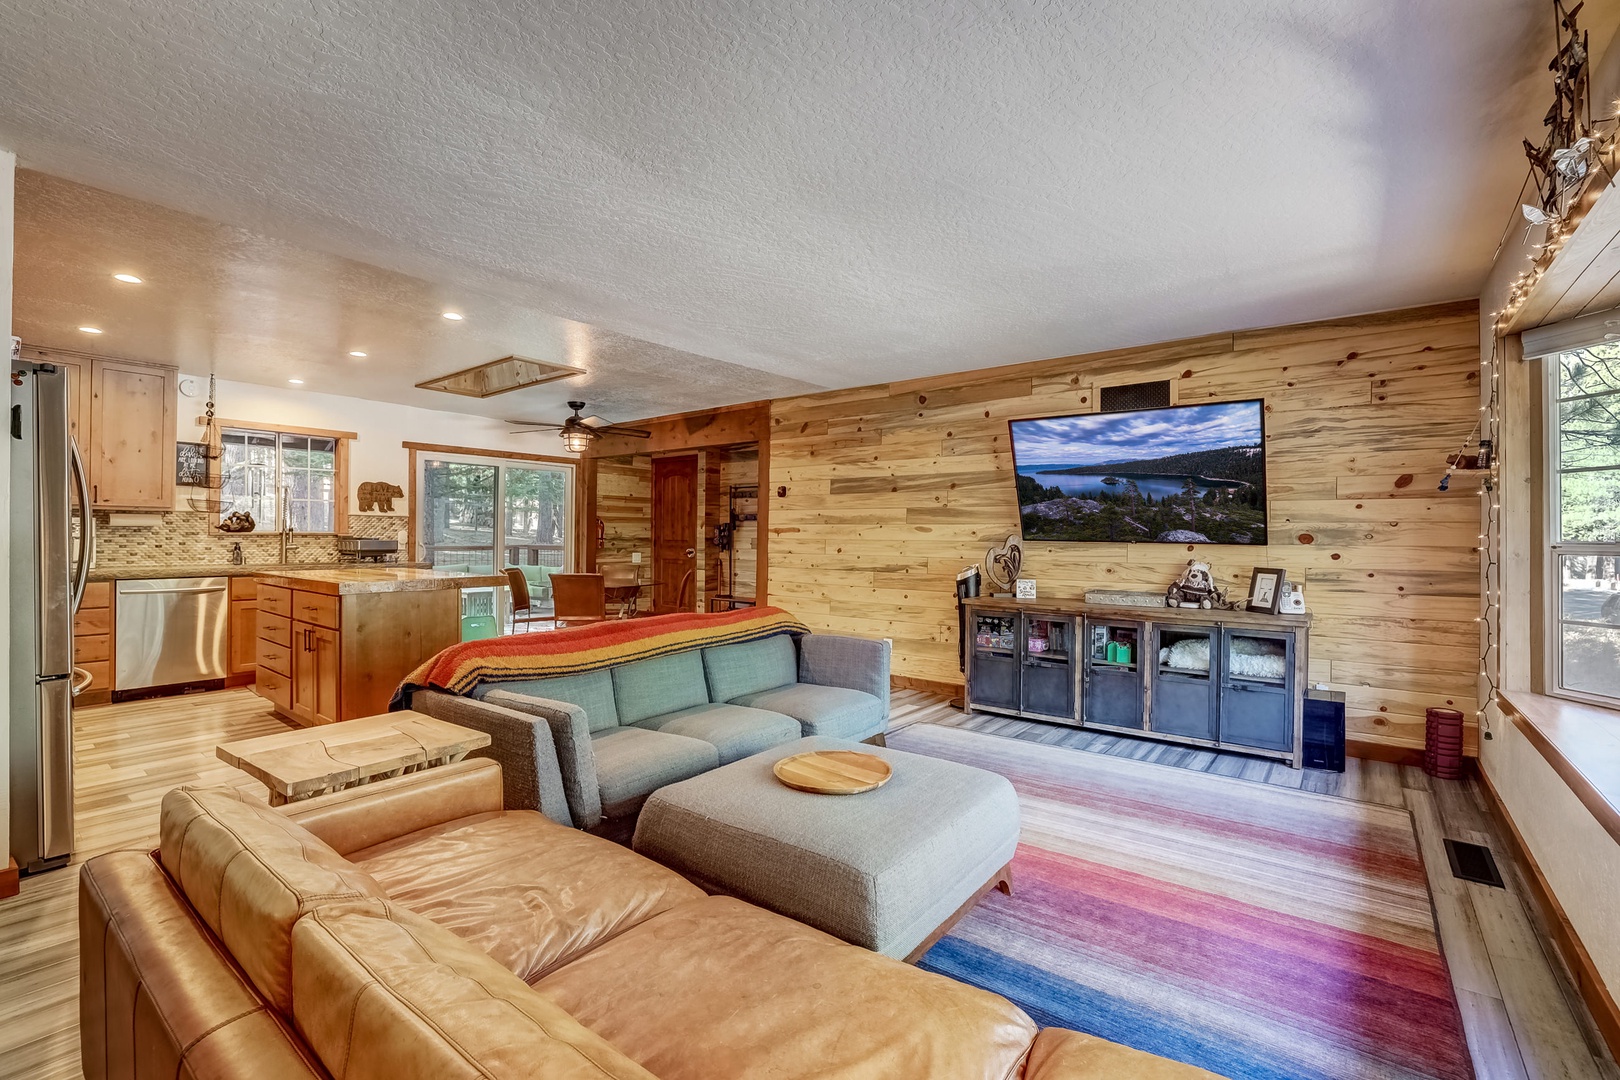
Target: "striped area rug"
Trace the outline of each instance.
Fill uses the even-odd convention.
[[[919,724],[890,735],[890,747],[971,764],[1007,775],[1019,792],[1023,825],[1010,898],[993,892],[922,959],[921,966],[1011,997],[1042,1024],[1069,1027],[1193,1064],[1237,1080],[1352,1080],[1356,1078],[1467,1078],[1473,1075],[1447,968],[1440,954],[1427,887],[1410,817],[1403,810],[952,728]]]

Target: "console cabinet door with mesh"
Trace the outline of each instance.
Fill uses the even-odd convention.
[[[1085,725],[1140,731],[1146,727],[1143,661],[1144,623],[1087,617],[1084,624],[1084,672],[1081,696],[1082,719]]]
[[[1151,730],[1157,733],[1212,742],[1217,738],[1217,702],[1220,632],[1215,626],[1198,626],[1155,624],[1153,628],[1153,652],[1147,661],[1153,664],[1150,713]]]
[[[1020,712],[1025,715],[1071,724],[1076,722],[1075,699],[1075,621],[1073,617],[1026,613],[1022,615],[1020,701]]]
[[[1000,712],[1016,713],[1020,707],[1020,666],[1019,615],[1015,613],[983,612],[975,610],[970,615],[969,630],[972,635],[968,657],[968,693],[970,706]]]
[[[1219,740],[1223,746],[1248,747],[1280,751],[1293,749],[1294,742],[1294,637],[1293,633],[1227,628],[1222,630]]]

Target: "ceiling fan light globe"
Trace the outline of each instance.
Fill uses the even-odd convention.
[[[568,429],[560,432],[565,450],[572,453],[583,453],[590,445],[592,439],[589,433],[576,429]]]

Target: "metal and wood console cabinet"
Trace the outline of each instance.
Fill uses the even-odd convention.
[[[1299,768],[1303,758],[1303,714],[1310,616],[1179,608],[1097,607],[1077,601],[977,598],[968,602],[967,705],[972,709],[1272,757]]]

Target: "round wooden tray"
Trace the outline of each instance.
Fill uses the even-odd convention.
[[[781,783],[797,790],[821,794],[846,795],[870,791],[885,784],[892,776],[892,769],[888,762],[874,755],[853,751],[835,750],[802,753],[782,759],[775,764],[773,772]]]

